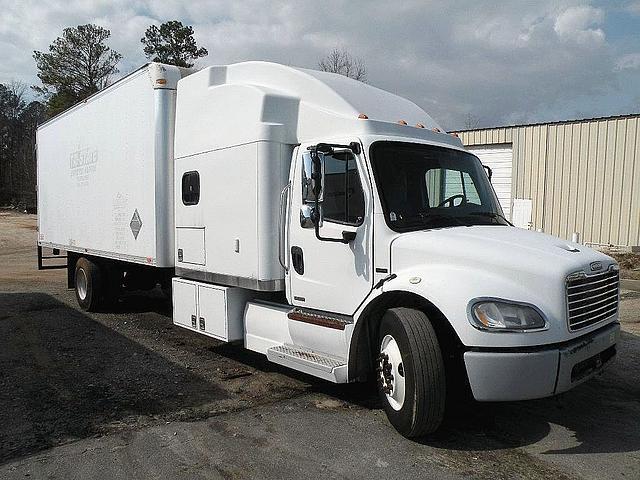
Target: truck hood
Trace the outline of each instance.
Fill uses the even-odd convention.
[[[391,242],[391,272],[397,276],[385,284],[384,289],[408,291],[420,295],[435,305],[451,323],[464,344],[470,346],[496,347],[538,345],[560,342],[574,338],[600,326],[598,324],[573,333],[569,331],[566,318],[566,276],[580,270],[588,274],[604,271],[616,262],[611,258],[590,248],[545,234],[508,226],[462,226],[401,234]],[[483,332],[469,326],[468,307],[479,298],[493,298],[534,305],[545,315],[549,326],[547,330],[534,333],[514,333],[507,335]]]
[[[600,261],[605,269],[614,262],[612,258],[582,245],[560,239],[546,234],[514,227],[488,226],[456,227],[410,233],[399,236],[391,243],[393,271],[410,268],[418,262],[428,265],[446,263],[451,266],[464,266],[470,268],[485,268],[494,272],[500,271],[526,273],[564,279],[568,274],[581,270],[590,273],[590,263]]]

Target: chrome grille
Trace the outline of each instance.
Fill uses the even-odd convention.
[[[610,268],[608,271],[591,275],[587,275],[582,272],[570,275],[567,280],[567,307],[569,330],[578,330],[605,320],[616,314],[618,310],[619,290],[619,273],[617,268]]]

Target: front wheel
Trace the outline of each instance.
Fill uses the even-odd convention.
[[[440,425],[444,415],[446,392],[445,370],[439,343],[432,325],[427,316],[422,311],[406,308],[394,308],[385,312],[381,322],[379,334],[377,366],[378,391],[390,423],[405,437],[418,437],[434,432]]]

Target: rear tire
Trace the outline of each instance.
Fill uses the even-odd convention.
[[[445,368],[437,336],[428,318],[422,311],[406,308],[394,308],[385,312],[380,325],[376,374],[379,394],[389,420],[399,433],[408,438],[419,437],[436,431],[444,417],[446,394]]]
[[[78,303],[82,310],[87,311],[96,311],[100,304],[100,295],[102,284],[102,273],[99,267],[93,262],[83,257],[77,261],[75,271],[75,292]]]

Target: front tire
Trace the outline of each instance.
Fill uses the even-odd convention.
[[[100,268],[93,262],[83,257],[77,261],[75,271],[75,291],[77,300],[80,307],[85,311],[96,311],[99,307],[102,282],[102,276]]]
[[[399,433],[409,438],[418,437],[434,432],[440,425],[444,416],[446,393],[445,368],[437,336],[428,318],[422,311],[406,308],[393,308],[384,313],[380,326],[378,346],[377,373],[378,392],[389,420]]]

